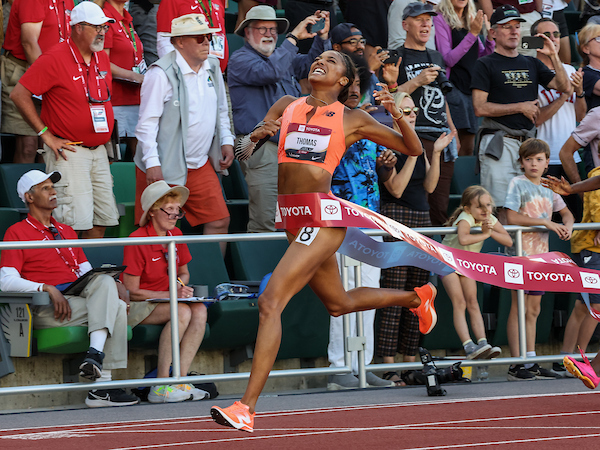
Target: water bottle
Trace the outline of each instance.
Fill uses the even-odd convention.
[[[488,379],[489,375],[488,368],[490,366],[485,365],[481,365],[476,367],[477,375],[477,380],[480,381],[485,381]]]

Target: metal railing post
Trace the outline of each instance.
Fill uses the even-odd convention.
[[[350,327],[350,319],[347,313],[342,316],[343,324],[344,353],[344,364],[348,367],[352,368],[352,362],[351,353],[348,347],[348,343]],[[349,285],[348,269],[347,262],[347,258],[345,255],[341,255],[341,273],[342,283],[345,291],[348,291]]]
[[[526,316],[525,303],[525,291],[521,289],[517,291],[518,320],[519,351],[521,358],[526,358],[527,349],[526,334],[526,321],[525,314]],[[523,256],[522,239],[522,230],[517,230],[516,235],[516,250],[517,256]]]
[[[358,364],[358,370],[359,388],[367,388],[365,364],[365,351],[366,341],[364,335],[364,331],[363,312],[359,310],[356,314],[356,322],[357,338],[362,341],[362,345],[360,346],[357,354]],[[355,288],[362,286],[362,277],[361,269],[362,263],[360,263],[354,267],[355,276],[354,277],[355,282],[354,284]]]
[[[169,286],[171,320],[172,359],[172,375],[177,381],[181,377],[180,366],[179,326],[178,319],[178,299],[177,292],[178,288],[177,271],[177,260],[176,245],[174,241],[170,241],[168,244],[168,253],[169,259],[168,264]]]

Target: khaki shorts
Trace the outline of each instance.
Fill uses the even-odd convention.
[[[37,136],[37,134],[25,121],[10,98],[10,94],[26,70],[26,66],[18,63],[2,54],[0,57],[0,78],[2,83],[1,96],[2,105],[1,122],[1,132],[27,136]],[[37,111],[39,115],[41,109],[39,101],[35,101]]]
[[[514,177],[524,174],[521,170],[521,166],[518,160],[519,156],[520,141],[512,138],[504,138],[504,144],[501,158],[497,161],[485,155],[485,149],[494,135],[489,134],[482,137],[479,152],[481,185],[490,192],[496,207],[503,207],[505,202],[509,183]]]
[[[134,327],[141,323],[146,318],[151,314],[159,303],[154,303],[143,301],[130,301],[130,309],[129,313],[127,317],[127,324],[132,327]]]
[[[61,158],[57,161],[53,151],[44,144],[44,158],[47,174],[57,169],[62,175],[61,180],[54,185],[57,192],[58,207],[54,210],[53,215],[57,221],[67,224],[77,230],[88,230],[95,226],[114,226],[119,224],[119,215],[113,190],[113,182],[106,150],[103,145],[93,150],[77,145],[72,146],[78,149],[76,153],[65,151],[68,158],[67,162]]]

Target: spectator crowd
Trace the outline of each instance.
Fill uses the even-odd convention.
[[[194,234],[227,234],[231,219],[220,183],[238,163],[248,189],[248,232],[275,232],[280,136],[276,127],[259,145],[250,139],[273,105],[286,96],[300,97],[311,92],[307,79],[314,59],[329,49],[348,55],[359,72],[339,100],[348,109],[361,109],[386,126],[398,126],[373,93],[387,90],[420,139],[424,152],[419,156],[399,155],[365,138],[351,145],[332,177],[332,193],[412,227],[457,226],[458,234],[445,236],[444,245],[479,252],[489,236],[514,254],[513,240],[503,225],[545,226],[547,233],[524,233],[523,253],[529,255],[549,252],[549,232],[568,242],[575,222],[599,222],[593,200],[598,194],[586,194],[585,201],[563,180],[547,186],[541,179],[547,175],[575,183],[599,175],[600,109],[600,18],[588,12],[572,24],[577,2],[518,0],[367,0],[237,0],[237,21],[227,21],[227,0],[8,0],[5,5],[3,45],[0,57],[2,157],[3,163],[45,163],[46,172],[28,171],[15,187],[30,213],[7,231],[4,240],[99,238],[120,220],[109,165],[116,160],[135,162],[135,223],[140,227],[131,236],[180,235],[178,219]],[[150,305],[143,300],[168,296],[167,262],[162,246],[127,247],[121,284],[101,276],[78,296],[64,296],[59,285],[70,283],[91,269],[82,249],[3,250],[0,262],[0,290],[48,291],[53,305],[34,313],[34,327],[89,324],[91,346],[79,370],[90,380],[111,380],[110,369],[126,367],[125,324],[166,324],[159,343],[158,378],[170,376],[170,312],[166,304]],[[392,364],[400,353],[404,361],[414,361],[421,337],[418,320],[407,307],[390,307],[380,310],[378,328],[374,310],[364,312],[367,364],[375,357]],[[454,272],[441,280],[452,302],[454,325],[468,359],[497,358],[502,350],[487,343],[475,282]],[[179,306],[182,373],[187,372],[203,338],[207,312],[203,304]],[[413,267],[377,268],[363,266],[363,285],[409,290],[427,283],[429,272]],[[580,299],[567,326],[563,354],[588,345],[596,324]],[[460,158],[475,159],[482,184],[465,190],[457,211],[448,211],[455,163]],[[573,251],[580,266],[596,268],[600,237],[587,233],[573,233]],[[153,386],[149,398],[153,402],[203,399],[209,394],[190,385]],[[550,370],[535,364],[510,366],[508,380],[559,378],[567,374],[563,365],[555,362]],[[535,356],[535,331],[543,292],[527,292],[525,297],[527,357]],[[122,390],[90,390],[86,402],[90,407],[128,405],[138,401]],[[344,365],[341,318],[331,318],[328,355],[332,366]],[[180,296],[191,295],[187,265],[192,257],[184,244],[176,246]],[[508,319],[507,334],[511,356],[519,356],[516,291]],[[356,359],[351,374],[329,376],[330,390],[358,387]],[[370,386],[397,386],[406,383],[407,375],[387,371],[382,378],[369,373]],[[43,260],[56,267],[56,274],[42,271]],[[598,307],[600,298],[590,294],[591,307]],[[471,227],[481,227],[482,233],[471,233]]]

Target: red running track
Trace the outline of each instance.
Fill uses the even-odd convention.
[[[256,415],[254,433],[246,433],[217,425],[208,417],[197,417],[112,423],[92,423],[83,425],[4,430],[0,431],[0,450],[14,449],[79,450],[88,446],[92,449],[141,449],[180,448],[259,449],[310,448],[351,449],[355,448],[432,449],[498,447],[524,449],[537,445],[544,449],[564,448],[568,446],[580,450],[600,448],[600,398],[596,392],[523,396],[358,406],[264,413]]]

